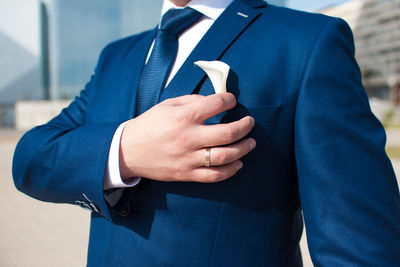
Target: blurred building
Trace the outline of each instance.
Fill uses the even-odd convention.
[[[356,57],[361,68],[364,85],[370,97],[376,97],[388,99],[391,98],[395,102],[399,103],[400,63],[400,0],[354,0],[339,5],[330,7],[320,11],[321,13],[345,19],[353,30],[356,48]]]
[[[133,0],[67,0],[0,0],[0,126],[12,126],[14,122],[14,104],[21,100],[60,99],[69,99],[76,95],[84,86],[93,72],[100,51],[109,42],[153,27],[157,24],[161,8],[162,0],[149,0],[145,1]]]
[[[267,2],[271,4],[283,6],[285,6],[286,0],[268,0]]]
[[[1,0],[0,3],[0,125],[10,126],[13,124],[14,112],[13,106],[15,101],[19,99],[41,99],[40,72],[39,23],[39,15],[37,2],[30,0]]]
[[[153,27],[158,23],[162,0],[135,1],[129,0],[84,0],[48,0],[41,3],[42,41],[42,65],[44,96],[53,99],[71,99],[81,90],[92,74],[101,49],[109,42]]]

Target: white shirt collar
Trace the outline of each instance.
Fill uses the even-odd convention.
[[[191,0],[186,6],[194,9],[198,11],[204,15],[214,20],[216,20],[229,5],[233,0]],[[169,9],[174,8],[180,8],[182,7],[178,7],[169,0],[164,0],[162,9],[161,18]]]

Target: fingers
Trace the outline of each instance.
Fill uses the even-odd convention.
[[[197,95],[195,94],[178,97],[165,100],[159,104],[163,105],[180,106],[184,106],[184,113],[188,114],[188,117],[193,118],[195,122],[200,123],[204,122],[207,119],[225,111],[231,109],[236,106],[237,103],[234,95],[230,93],[223,93],[221,94],[215,94],[207,96]]]
[[[237,173],[243,166],[243,163],[238,160],[233,162],[226,165],[215,167],[202,167],[194,169],[191,174],[192,178],[191,180],[196,182],[207,183],[214,183],[222,181],[231,177]]]
[[[204,97],[198,101],[192,103],[188,106],[189,112],[193,112],[195,118],[197,122],[202,122],[214,116],[227,110],[231,109],[236,106],[237,103],[234,95],[230,93],[224,93],[220,94],[215,94]]]
[[[198,148],[207,147],[211,147],[225,145],[233,143],[241,139],[247,135],[251,131],[255,124],[254,118],[247,116],[239,120],[225,124],[207,125],[209,126],[200,125],[197,130],[196,134],[197,136],[196,140],[202,140],[199,144]]]
[[[209,148],[210,150],[210,162],[211,166],[216,166],[225,165],[233,162],[238,160],[253,150],[256,146],[256,141],[252,138],[248,138],[236,143],[232,144],[228,146],[216,147]],[[192,154],[193,162],[193,167],[198,167],[205,166],[205,161],[206,149],[204,148],[198,150]]]
[[[190,95],[185,95],[180,97],[172,98],[168,99],[163,101],[162,104],[165,104],[175,106],[180,106],[190,104],[193,102],[195,102],[205,98],[205,96],[194,94]]]

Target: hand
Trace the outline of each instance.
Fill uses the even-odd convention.
[[[232,109],[236,104],[236,100],[233,94],[225,93],[223,94],[214,94],[209,96],[189,95],[163,101],[136,118],[129,121],[122,134],[120,148],[120,171],[123,180],[133,177],[145,177],[149,179],[161,181],[183,181],[204,182],[208,183],[221,181],[233,176],[244,165],[239,159],[249,153],[256,145],[255,139],[249,138],[240,140],[250,132],[255,123],[253,117],[247,116],[237,121],[225,124],[209,125],[204,125],[205,120],[227,110]],[[205,167],[205,158],[206,148],[211,148],[211,167]]]

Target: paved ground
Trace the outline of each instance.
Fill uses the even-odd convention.
[[[11,159],[14,148],[19,135],[12,132],[7,132],[1,131],[0,138],[0,211],[1,216],[0,223],[0,266],[5,267],[12,267],[16,266],[27,267],[46,267],[63,266],[68,267],[81,266],[85,266],[87,248],[89,223],[89,213],[82,209],[67,205],[51,204],[33,200],[19,192],[14,188],[11,177]]]
[[[89,212],[73,206],[47,203],[33,200],[15,190],[11,177],[11,158],[16,143],[20,135],[10,130],[0,130],[0,212],[1,216],[0,223],[0,267],[13,267],[17,266],[24,267],[52,267],[57,266],[64,267],[85,266],[89,226]],[[394,130],[388,132],[388,144],[400,146],[400,130]],[[305,237],[302,241],[302,248],[304,256],[305,267],[313,266],[309,257]],[[393,161],[396,172],[400,174],[400,161]]]
[[[392,128],[386,131],[387,135],[387,146],[392,147],[400,147],[400,129],[398,128]]]

